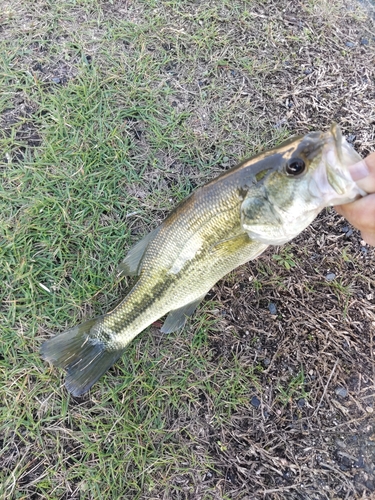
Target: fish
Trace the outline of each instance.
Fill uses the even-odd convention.
[[[171,211],[165,220],[132,247],[119,267],[120,276],[138,276],[137,282],[120,304],[108,313],[73,327],[44,342],[41,347],[41,357],[66,371],[65,386],[73,396],[82,396],[122,356],[128,344],[140,333],[157,320],[167,315],[160,332],[170,333],[182,328],[215,283],[237,267],[260,256],[269,245],[281,245],[293,239],[310,224],[324,207],[347,203],[367,194],[351,179],[348,167],[362,159],[343,137],[339,126],[334,123],[328,131],[310,132],[303,136],[293,136],[276,147],[245,160],[194,191]]]

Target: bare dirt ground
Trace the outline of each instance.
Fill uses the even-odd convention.
[[[290,271],[280,269],[271,256],[262,263],[264,278],[261,293],[254,291],[254,280],[259,279],[259,267],[256,272],[251,268],[238,271],[239,279],[220,283],[215,290],[216,298],[224,304],[223,329],[230,339],[233,328],[239,336],[237,342],[220,345],[219,336],[212,339],[214,354],[228,356],[228,364],[234,351],[244,363],[261,367],[258,380],[261,387],[254,384],[251,400],[252,411],[233,415],[232,428],[223,425],[216,437],[226,444],[226,451],[216,449],[229,481],[237,485],[251,484],[255,491],[259,488],[263,494],[278,498],[369,498],[375,490],[374,378],[373,339],[374,326],[373,251],[361,246],[357,233],[346,236],[347,225],[337,215],[325,213],[286,251],[296,264]],[[330,280],[333,274],[338,278],[340,291]],[[342,256],[351,254],[350,260]]]
[[[3,416],[0,465],[4,476],[4,498],[57,499],[229,499],[322,500],[375,498],[375,253],[334,209],[324,211],[310,227],[293,242],[278,249],[269,249],[260,259],[239,269],[217,284],[183,334],[165,337],[153,326],[151,342],[144,335],[129,356],[141,372],[139,384],[131,383],[134,394],[129,403],[125,383],[117,392],[140,421],[115,448],[124,417],[110,399],[104,402],[102,392],[87,398],[67,399],[63,389],[49,397],[56,372],[48,371],[35,404],[33,425],[22,422],[22,431],[13,435],[10,413]],[[113,26],[121,19],[141,26],[145,15],[165,18],[165,40],[146,33],[143,50],[154,54],[169,53],[161,72],[171,91],[165,101],[184,117],[183,127],[172,132],[169,141],[184,142],[189,134],[189,164],[169,146],[154,145],[147,119],[137,116],[127,121],[128,132],[137,146],[131,159],[140,166],[152,151],[153,158],[142,171],[144,184],[129,183],[126,189],[153,216],[133,223],[131,235],[135,238],[147,230],[149,220],[161,220],[170,207],[165,200],[178,191],[171,204],[245,155],[251,146],[244,139],[250,134],[252,153],[268,147],[285,135],[327,128],[332,121],[339,122],[347,138],[363,156],[375,148],[375,44],[373,11],[357,11],[357,4],[338,2],[225,2],[219,8],[216,2],[116,2],[99,2],[103,18]],[[2,110],[1,125],[8,139],[14,129],[13,162],[27,162],[29,152],[43,144],[43,134],[33,119],[39,108],[19,90],[11,106]],[[79,56],[61,61],[57,52],[52,56],[30,45],[33,71],[42,82],[63,86],[76,78]],[[111,60],[97,54],[96,40],[106,32],[102,24],[93,25],[89,44],[77,27],[89,14],[76,3],[76,26],[64,25],[67,40],[75,29],[91,62],[98,58],[103,68],[111,67]],[[109,462],[114,468],[113,483],[124,481],[117,490],[107,478],[91,489],[88,472],[74,472],[81,462],[100,475]],[[39,336],[53,333],[52,315],[38,308],[37,318],[45,318],[45,328],[29,338],[38,338],[32,352],[37,353]],[[147,421],[152,403],[163,424],[141,435],[142,419]],[[196,30],[215,26],[204,60]],[[23,401],[24,395],[10,381],[6,400]],[[117,366],[111,370],[110,388],[116,388],[116,380],[124,379],[124,369]],[[142,465],[127,455],[138,446],[147,456]],[[2,31],[9,41],[16,39],[8,19]],[[91,291],[86,291],[83,307],[91,315]],[[111,422],[107,436],[101,441],[100,423]],[[62,468],[48,475],[58,455]],[[116,303],[104,301],[101,294],[94,307]],[[133,362],[127,361],[125,378],[130,376]],[[173,190],[185,178],[190,180],[183,189]],[[173,378],[180,371],[187,374],[183,382]],[[86,440],[83,422],[92,421]],[[166,167],[163,174],[152,166],[159,162]],[[33,13],[25,14],[25,24],[33,22]],[[131,52],[132,45],[124,42],[121,50]],[[194,161],[198,156],[204,168],[196,168]],[[46,400],[53,410],[44,416]],[[116,288],[117,295],[125,292],[123,284]],[[17,61],[21,75],[23,59]],[[188,363],[196,355],[195,365]]]

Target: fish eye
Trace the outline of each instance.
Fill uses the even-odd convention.
[[[304,172],[305,168],[305,163],[303,159],[299,158],[292,158],[287,161],[286,168],[286,173],[290,175],[296,176]]]

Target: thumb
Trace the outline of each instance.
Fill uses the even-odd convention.
[[[349,167],[349,171],[353,180],[356,182],[359,187],[368,193],[372,193],[375,192],[375,151],[368,156],[364,159],[357,163]]]

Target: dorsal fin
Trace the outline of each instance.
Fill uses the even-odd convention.
[[[134,276],[139,274],[141,269],[141,262],[145,252],[149,244],[156,235],[158,231],[158,227],[145,236],[137,243],[130,249],[123,262],[118,266],[118,270],[119,276]]]

